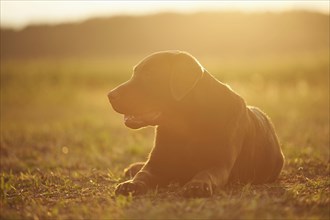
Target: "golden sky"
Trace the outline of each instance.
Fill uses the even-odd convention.
[[[250,12],[257,11],[279,11],[300,9],[318,11],[329,14],[329,0],[313,1],[302,1],[290,0],[284,1],[280,0],[256,1],[91,1],[86,1],[69,0],[65,1],[49,0],[38,0],[34,1],[22,0],[1,0],[1,27],[21,28],[31,24],[54,24],[63,22],[84,20],[91,17],[116,15],[123,14],[144,14],[161,12],[165,11],[180,12],[186,13],[198,11],[224,11],[229,10]]]

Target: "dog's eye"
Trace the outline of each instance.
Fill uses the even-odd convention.
[[[145,71],[142,75],[145,77],[149,77],[152,76],[152,73],[148,71],[146,73]]]
[[[141,73],[137,74],[134,74],[133,78],[138,81],[144,82],[146,82],[144,81],[149,82],[150,78],[151,78],[152,74],[148,73]]]
[[[154,72],[150,71],[147,71],[143,70],[145,71],[136,72],[133,76],[136,80],[141,82],[142,83],[146,84],[151,83],[151,80],[152,82],[155,75]]]

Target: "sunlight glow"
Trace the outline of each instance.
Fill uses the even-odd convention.
[[[84,20],[92,17],[107,16],[126,14],[136,15],[163,12],[165,11],[189,13],[199,11],[226,11],[230,10],[250,12],[257,11],[271,11],[298,10],[300,9],[317,11],[325,13],[329,13],[329,1],[48,1],[28,1],[6,0],[1,0],[1,27],[21,28],[31,24],[54,24],[63,22]]]

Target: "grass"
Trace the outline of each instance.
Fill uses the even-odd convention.
[[[114,197],[114,186],[123,178],[122,170],[132,162],[144,160],[153,144],[153,128],[148,128],[136,131],[130,130],[123,125],[122,116],[113,111],[107,101],[106,94],[113,87],[129,78],[131,68],[137,60],[53,60],[1,61],[1,182],[0,219],[125,219],[129,218],[164,219],[329,219],[330,206],[329,151],[329,68],[328,55],[313,55],[307,56],[297,56],[266,59],[225,60],[220,64],[211,59],[201,60],[211,73],[224,82],[228,83],[246,99],[249,104],[258,106],[270,115],[276,127],[286,159],[286,165],[280,177],[275,183],[262,185],[246,185],[232,184],[218,190],[213,198],[201,199],[185,199],[180,196],[180,190],[177,185],[172,185],[165,189],[159,189],[140,197]]]

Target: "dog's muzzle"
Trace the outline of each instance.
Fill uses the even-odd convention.
[[[120,98],[120,94],[114,89],[108,93],[108,98],[114,110],[118,112],[119,113],[124,114],[124,122],[126,126],[130,128],[135,129],[141,128],[147,126],[154,126],[159,124],[160,118],[162,114],[160,111],[150,111],[143,113],[126,113],[118,108],[117,102],[118,102]]]

